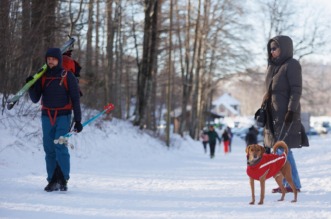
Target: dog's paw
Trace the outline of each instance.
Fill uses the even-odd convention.
[[[253,205],[255,204],[255,201],[252,201],[248,204]]]
[[[261,201],[257,204],[259,205],[263,205],[263,201]]]

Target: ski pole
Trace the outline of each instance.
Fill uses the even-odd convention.
[[[94,121],[102,115],[106,113],[109,113],[115,108],[113,104],[111,103],[110,103],[104,107],[104,110],[93,117],[89,119],[83,123],[82,124],[83,128],[84,127],[90,123]],[[59,137],[59,138],[54,140],[54,143],[57,144],[68,144],[68,138],[72,136],[73,134],[78,133],[74,130],[71,131],[64,135]]]

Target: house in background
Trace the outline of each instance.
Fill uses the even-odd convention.
[[[213,124],[219,124],[223,123],[219,120],[223,120],[226,117],[235,117],[240,116],[240,102],[229,94],[230,93],[226,93],[217,99],[213,101],[212,108],[209,112],[204,112],[206,121],[206,125]],[[181,108],[177,108],[171,112],[172,122],[174,126],[174,130],[176,133],[179,131],[180,121],[180,117],[183,116],[182,113]],[[186,115],[183,115],[187,118],[188,122],[190,120],[191,112],[191,107],[189,104],[186,109]]]
[[[214,100],[212,105],[212,109],[211,111],[216,114],[221,115],[225,117],[231,117],[240,116],[240,102],[229,94],[230,93],[226,93],[219,97],[219,98]]]

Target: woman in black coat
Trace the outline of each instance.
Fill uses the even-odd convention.
[[[279,140],[284,140],[290,149],[289,151],[288,158],[292,168],[292,174],[294,183],[297,189],[300,190],[301,185],[299,176],[291,149],[309,145],[307,137],[300,118],[301,113],[300,100],[302,92],[302,81],[301,66],[299,62],[293,58],[293,44],[290,37],[281,35],[270,39],[267,45],[268,59],[268,67],[265,82],[266,93],[263,100],[267,102],[267,122],[264,131],[264,143],[267,148],[271,148]],[[285,182],[285,187],[290,188],[286,183]],[[279,192],[277,188],[274,192]]]

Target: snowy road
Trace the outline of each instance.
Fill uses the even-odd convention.
[[[202,152],[202,145],[197,141],[176,139],[176,148],[168,150],[157,141],[136,130],[128,130],[126,125],[122,125],[118,122],[116,132],[97,134],[103,138],[94,142],[92,150],[90,139],[96,139],[95,135],[98,131],[87,131],[84,138],[73,138],[76,148],[71,151],[71,175],[68,192],[44,192],[42,188],[46,185],[45,176],[44,157],[42,149],[16,139],[11,140],[22,145],[18,147],[13,147],[13,142],[1,141],[0,143],[11,146],[1,147],[0,160],[0,218],[123,218],[127,219],[140,218],[166,219],[171,218],[202,218],[206,219],[211,218],[269,218],[331,218],[331,136],[311,138],[311,147],[294,151],[303,187],[299,194],[297,203],[290,203],[293,197],[292,193],[287,194],[284,202],[276,202],[281,194],[273,194],[269,191],[277,185],[273,179],[267,180],[265,202],[263,206],[250,206],[250,189],[246,170],[244,144],[242,140],[235,138],[232,153],[227,155],[223,154],[222,148],[218,146],[215,159],[211,160],[208,156]],[[256,195],[258,200],[260,190],[258,182],[256,182]],[[2,129],[2,133],[7,134],[6,129]]]

